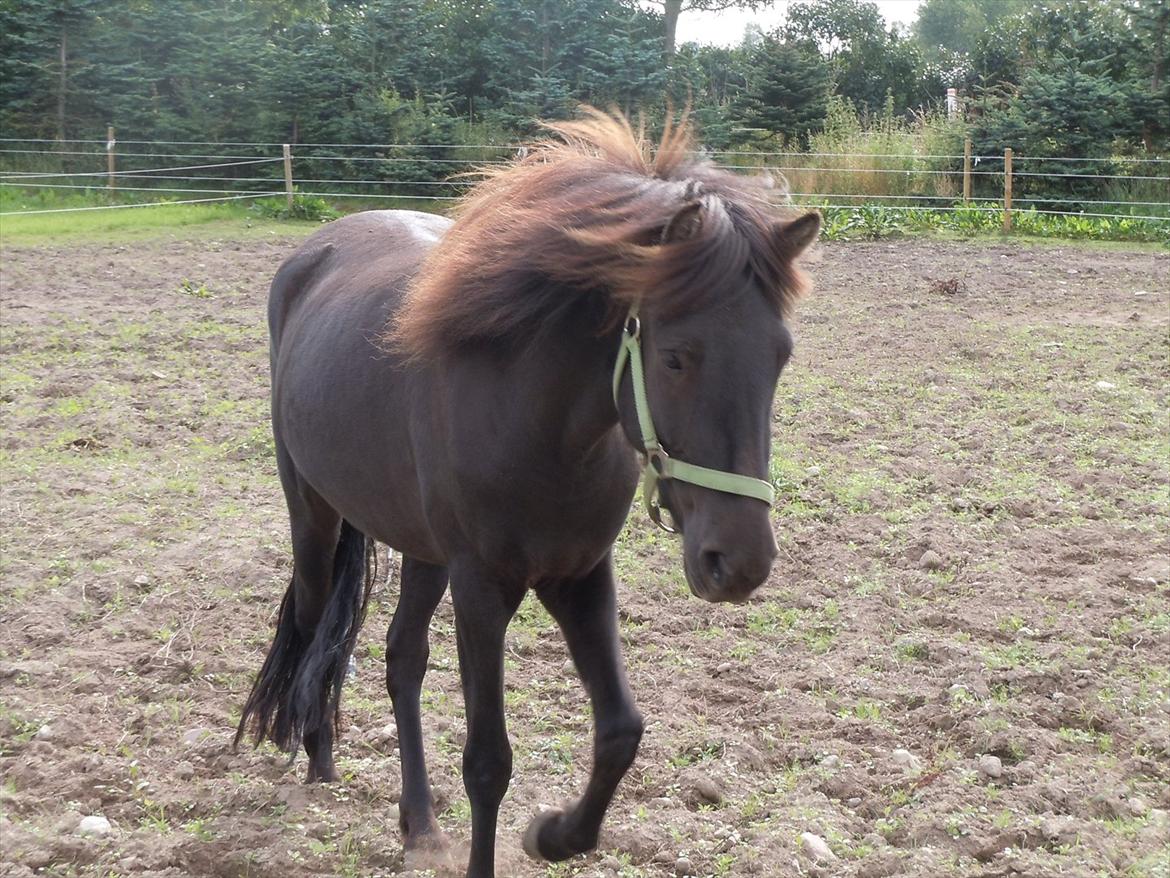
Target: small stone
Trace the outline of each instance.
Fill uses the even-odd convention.
[[[77,827],[77,833],[84,836],[101,837],[108,836],[112,831],[112,827],[108,819],[100,815],[90,815],[82,818]]]
[[[829,770],[836,770],[840,765],[840,757],[834,754],[829,754],[821,760],[820,765]]]
[[[861,805],[862,799],[859,797],[854,796],[847,799],[846,804],[849,808],[855,809]]]
[[[194,728],[186,732],[182,737],[181,742],[183,746],[188,747],[196,746],[212,733],[206,728]]]
[[[133,584],[141,587],[149,585],[150,581],[149,577],[144,574],[140,574],[133,579]]]
[[[821,467],[813,465],[807,468],[806,471],[806,475],[810,477],[815,477],[820,475],[822,471]]]
[[[987,777],[993,779],[999,779],[1003,774],[1003,766],[1000,758],[990,754],[985,754],[978,759],[978,770]]]
[[[899,748],[891,751],[891,760],[897,765],[901,767],[908,772],[918,772],[921,768],[921,761],[913,754],[909,751],[903,748]]]
[[[46,724],[40,727],[34,736],[34,739],[40,741],[52,741],[54,737],[54,731],[51,725]]]
[[[1102,380],[1097,382],[1096,383],[1096,387],[1101,390],[1110,390],[1115,389],[1116,385],[1114,383]]]
[[[837,861],[837,858],[824,839],[812,833],[806,832],[800,835],[801,850],[813,861],[820,863]]]
[[[674,867],[676,876],[690,876],[694,875],[694,868],[690,860],[684,856],[680,856],[675,860]]]
[[[1170,811],[1158,808],[1151,808],[1147,814],[1147,822],[1149,826],[1161,831],[1170,831]]]
[[[962,497],[953,497],[950,504],[952,511],[960,512],[964,512],[970,509],[971,505],[970,501]]]
[[[576,668],[574,663],[571,658],[564,660],[564,662],[561,669],[563,674],[572,675],[576,675]]]
[[[730,662],[723,662],[716,667],[715,676],[722,676],[731,672],[735,666]]]
[[[1075,843],[1078,835],[1076,823],[1067,817],[1056,816],[1045,818],[1039,825],[1040,832],[1046,842],[1052,845],[1063,845]]]
[[[695,778],[693,786],[696,793],[703,799],[712,804],[720,804],[723,799],[722,793],[717,785],[709,776],[701,774]]]
[[[921,569],[929,571],[936,571],[940,569],[944,566],[944,562],[941,556],[933,550],[927,549],[921,556],[918,563]]]
[[[1127,806],[1132,815],[1136,817],[1144,816],[1149,809],[1149,804],[1142,798],[1138,796],[1131,796],[1127,801]]]
[[[195,775],[195,766],[190,762],[185,760],[176,764],[174,770],[175,775],[178,779],[185,780],[189,779]]]

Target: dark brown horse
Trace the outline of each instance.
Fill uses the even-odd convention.
[[[654,517],[661,502],[682,534],[686,575],[693,593],[709,601],[742,601],[767,578],[776,550],[769,514],[770,411],[776,383],[792,347],[783,318],[805,283],[793,261],[818,235],[819,217],[781,218],[769,181],[738,176],[691,158],[685,125],[669,129],[654,153],[624,118],[588,111],[586,120],[548,126],[559,136],[477,185],[452,221],[424,214],[388,210],[353,215],[322,228],[279,268],[270,295],[272,415],[279,469],[291,517],[294,573],[280,610],[274,642],[243,711],[237,741],[249,729],[291,752],[306,747],[309,782],[335,779],[332,747],[340,690],[371,584],[366,558],[374,540],[402,552],[401,597],[387,635],[387,682],[397,724],[402,765],[401,828],[407,850],[442,846],[424,760],[419,698],[428,657],[428,622],[450,583],[468,726],[462,769],[472,815],[470,878],[493,876],[497,811],[511,776],[511,754],[503,712],[503,651],[506,626],[530,588],[560,625],[596,717],[593,768],[583,796],[571,807],[537,816],[524,839],[529,854],[556,861],[595,847],[604,813],[639,744],[643,723],[630,695],[619,648],[611,547],[627,516],[639,477],[638,450],[649,453],[648,488]]]

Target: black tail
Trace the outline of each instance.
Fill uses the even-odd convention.
[[[267,737],[280,749],[295,755],[306,731],[314,731],[331,716],[336,727],[340,721],[339,700],[348,665],[361,626],[376,573],[374,543],[344,520],[334,560],[332,591],[310,642],[306,642],[296,630],[294,584],[289,586],[280,606],[273,643],[245,704],[233,744],[238,745],[251,728],[256,745]]]

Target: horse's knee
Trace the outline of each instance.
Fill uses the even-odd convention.
[[[425,637],[409,640],[396,632],[392,632],[387,636],[386,663],[386,677],[387,691],[392,699],[419,689],[429,660],[429,644]]]
[[[472,803],[499,804],[508,788],[512,772],[512,749],[506,740],[490,745],[469,741],[464,751],[463,766],[464,784]]]
[[[619,768],[622,774],[634,760],[644,729],[644,722],[642,716],[636,709],[631,708],[619,715],[598,723],[595,744],[597,764]]]

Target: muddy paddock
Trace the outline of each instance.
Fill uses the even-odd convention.
[[[518,838],[534,812],[580,791],[590,762],[590,714],[558,633],[537,602],[527,600],[509,632],[506,699],[516,770],[500,816],[501,875],[520,878],[714,876],[1170,876],[1170,540],[1168,536],[1170,253],[1057,245],[911,240],[825,245],[814,258],[817,289],[795,320],[797,351],[779,386],[772,472],[780,493],[773,521],[782,552],[769,581],[746,606],[711,606],[688,596],[677,545],[635,512],[617,547],[622,627],[633,689],[649,724],[638,759],[619,792],[597,852],[553,867],[526,860]],[[337,751],[342,783],[307,788],[278,752],[229,748],[238,710],[263,656],[290,568],[286,523],[266,421],[266,282],[303,232],[220,229],[128,242],[6,246],[3,254],[2,493],[3,556],[0,619],[0,874],[16,876],[212,876],[422,875],[400,850],[395,727],[383,683],[383,637],[398,591],[393,569],[377,586],[343,701],[348,722]],[[423,718],[443,827],[466,840],[469,816],[459,771],[464,727],[449,602],[434,619]]]

